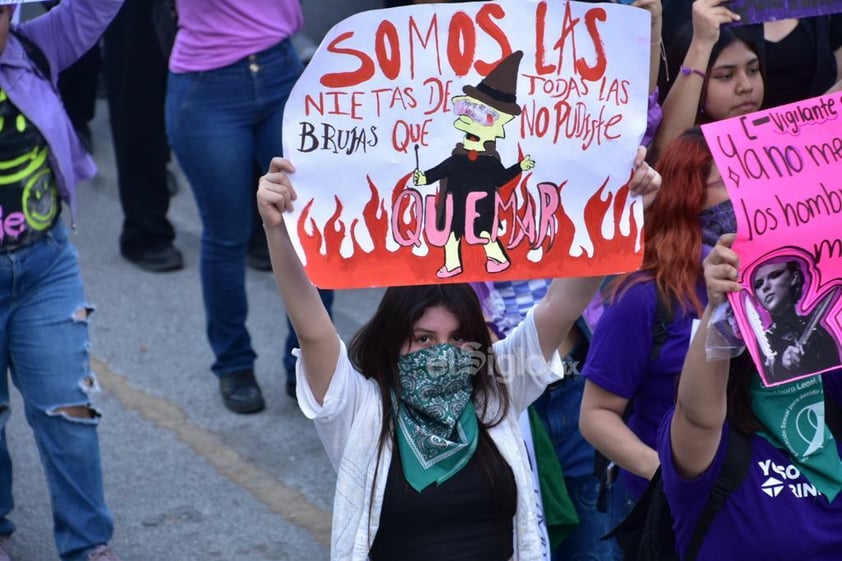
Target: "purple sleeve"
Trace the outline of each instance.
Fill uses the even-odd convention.
[[[652,335],[655,306],[655,287],[653,282],[643,282],[634,285],[626,290],[618,300],[606,306],[594,331],[587,359],[582,373],[589,380],[605,390],[631,400],[647,373],[650,365],[649,355],[652,344]]]
[[[55,76],[73,63],[93,46],[99,39],[122,5],[124,0],[65,0],[43,15],[22,24],[20,28],[29,38],[39,46],[50,63],[52,72]]]
[[[728,424],[724,425],[719,447],[709,468],[698,477],[692,480],[685,479],[677,473],[673,459],[670,437],[670,427],[675,409],[665,416],[660,428],[657,441],[664,491],[672,512],[673,510],[677,547],[683,551],[689,542],[692,532],[710,493],[711,493],[724,463],[726,446],[729,435]]]

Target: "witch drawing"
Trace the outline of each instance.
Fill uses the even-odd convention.
[[[505,125],[522,112],[516,100],[516,88],[519,65],[523,55],[522,51],[516,51],[505,58],[476,86],[467,85],[463,87],[464,95],[452,97],[453,110],[457,118],[452,126],[464,135],[462,141],[456,144],[450,157],[429,170],[416,169],[413,174],[413,183],[420,186],[439,182],[436,215],[437,229],[442,230],[446,227],[448,207],[452,208],[449,233],[444,248],[445,258],[443,266],[435,273],[438,278],[445,279],[462,274],[461,242],[464,238],[468,244],[481,244],[486,254],[486,270],[490,273],[499,273],[509,268],[511,263],[503,247],[494,234],[497,190],[536,165],[529,155],[510,167],[505,167],[496,148],[496,139],[505,137]]]

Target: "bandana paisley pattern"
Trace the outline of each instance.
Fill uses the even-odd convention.
[[[440,344],[401,356],[398,361],[400,380],[400,401],[397,408],[397,441],[405,479],[419,492],[432,483],[441,483],[456,474],[472,457],[478,442],[478,423],[472,400],[472,375],[474,371],[474,359],[471,351],[447,344]]]
[[[699,212],[699,218],[701,227],[703,243],[709,246],[715,246],[718,240],[723,234],[730,233],[735,233],[737,230],[737,221],[733,205],[730,199]]]

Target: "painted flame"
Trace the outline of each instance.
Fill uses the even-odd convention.
[[[461,250],[463,273],[446,281],[437,280],[435,273],[443,264],[443,249],[432,246],[422,237],[429,250],[423,256],[413,252],[413,246],[401,246],[394,243],[391,228],[391,212],[398,212],[397,223],[399,228],[410,229],[417,219],[416,209],[396,204],[412,174],[405,174],[393,186],[389,208],[372,178],[367,177],[370,195],[360,218],[351,219],[349,228],[342,218],[343,203],[335,196],[335,210],[321,228],[310,215],[315,199],[308,201],[298,219],[297,230],[301,246],[307,257],[307,270],[312,282],[323,288],[353,288],[447,282],[465,282],[489,279],[485,269],[485,253],[480,246],[471,246],[463,241]],[[577,275],[590,276],[633,270],[639,266],[641,251],[635,251],[639,225],[633,219],[629,233],[621,234],[619,225],[629,193],[626,185],[615,195],[607,192],[608,179],[586,202],[584,216],[588,236],[593,244],[593,255],[570,256],[569,249],[574,238],[575,222],[560,204],[552,217],[553,229],[541,238],[524,236],[523,224],[528,222],[530,213],[534,216],[539,205],[529,188],[532,174],[524,173],[501,188],[498,194],[504,201],[516,196],[515,210],[499,217],[503,232],[497,236],[514,266],[494,277],[501,280]],[[606,218],[613,218],[614,231],[609,240],[602,234],[602,225]],[[558,184],[544,183],[559,191],[571,188],[566,180]],[[537,261],[528,259],[530,253],[539,249],[543,257]]]

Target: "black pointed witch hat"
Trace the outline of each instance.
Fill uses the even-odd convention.
[[[516,89],[519,65],[523,55],[523,51],[515,51],[499,62],[477,86],[463,86],[463,92],[493,108],[511,115],[517,115],[521,114],[521,108],[516,101]]]

